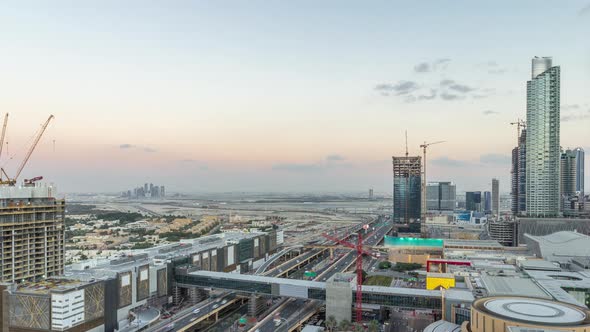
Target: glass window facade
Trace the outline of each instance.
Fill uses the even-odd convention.
[[[533,58],[533,78],[527,82],[527,125],[526,148],[526,212],[527,216],[546,217],[557,216],[559,212],[560,168],[560,66],[551,67],[550,58]]]

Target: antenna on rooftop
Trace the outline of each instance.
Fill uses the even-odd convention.
[[[408,149],[408,144],[407,133],[407,129],[405,132],[405,155],[407,158],[409,154]]]

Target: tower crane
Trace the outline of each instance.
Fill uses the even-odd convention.
[[[379,254],[366,250],[363,247],[362,230],[357,233],[357,243],[355,244],[337,238],[324,233],[322,236],[337,243],[349,248],[356,250],[357,254],[356,259],[356,270],[357,278],[356,293],[355,312],[355,316],[356,322],[360,323],[362,320],[362,285],[363,281],[362,276],[362,256],[367,255],[378,258]],[[366,231],[370,226],[365,224],[362,228]]]
[[[50,115],[41,128],[34,140],[25,157],[18,168],[15,176],[11,179],[7,174],[4,169],[1,169],[1,173],[7,178],[4,180],[0,180],[0,184],[6,184],[11,186],[15,185],[17,180],[32,154],[40,140],[42,136],[50,122],[54,117],[53,115]],[[6,127],[6,120],[5,125]]]
[[[509,123],[512,125],[516,125],[517,129],[517,146],[520,145],[518,144],[520,139],[521,129],[525,129],[526,127],[526,121],[525,121],[521,119],[517,119],[517,120],[518,121]]]
[[[0,139],[0,156],[1,156],[4,144],[4,142],[6,130],[8,119],[9,113],[6,113],[5,118],[4,116],[4,121],[2,129],[2,131]]]
[[[426,212],[427,208],[426,203],[426,163],[427,165],[426,158],[427,148],[432,145],[438,144],[446,142],[447,141],[435,141],[437,142],[433,142],[429,143],[425,142],[419,146],[423,149],[423,165],[422,188],[421,211],[421,224],[424,225],[425,221]]]

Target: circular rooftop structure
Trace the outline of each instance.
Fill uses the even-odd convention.
[[[587,317],[586,313],[579,309],[567,306],[557,302],[551,302],[538,299],[516,298],[496,298],[488,300],[484,303],[484,307],[491,313],[511,319],[515,319],[521,321],[529,321],[537,323],[553,325],[567,325],[578,324],[584,321]]]
[[[498,326],[508,326],[512,324],[519,326],[550,327],[572,331],[581,331],[590,327],[590,311],[586,308],[566,303],[536,298],[512,296],[499,296],[476,299],[472,306],[471,323],[472,331],[483,331],[485,329],[477,329],[490,324]],[[494,327],[490,331],[495,331]]]

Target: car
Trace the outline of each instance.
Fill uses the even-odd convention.
[[[198,317],[194,317],[190,319],[189,322],[192,322],[196,320],[197,318]]]
[[[193,314],[198,314],[200,312],[200,308],[195,309],[193,310]]]
[[[216,305],[212,305],[214,306],[211,308],[216,309],[220,306],[218,304],[214,304]]]
[[[227,302],[228,301],[224,299],[221,303],[222,304],[226,304]]]

